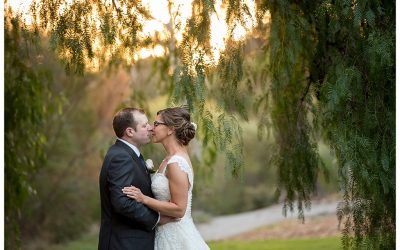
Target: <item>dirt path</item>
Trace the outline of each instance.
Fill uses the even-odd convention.
[[[296,224],[303,225],[297,218],[297,212],[292,214],[288,213],[288,217],[284,217],[282,213],[282,205],[275,205],[263,209],[232,215],[216,217],[207,223],[198,224],[197,227],[203,237],[206,241],[221,240],[231,238],[262,227],[284,221],[288,223],[288,228],[290,228]],[[331,216],[331,222],[327,222],[331,225],[335,214],[338,201],[313,201],[312,206],[310,211],[305,211],[306,223],[310,218],[323,215]],[[289,224],[290,220],[292,224]],[[335,225],[337,226],[337,221]]]
[[[244,241],[249,240],[257,240],[280,239],[289,239],[312,238],[337,237],[340,237],[341,232],[338,226],[338,220],[336,214],[332,214],[328,215],[320,215],[306,219],[307,220],[303,223],[297,219],[289,219],[284,221],[278,222],[272,225],[268,225],[260,228],[231,237],[229,239]]]

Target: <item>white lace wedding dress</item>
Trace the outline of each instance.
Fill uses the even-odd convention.
[[[188,201],[185,215],[177,222],[173,222],[158,226],[156,229],[155,246],[154,250],[209,250],[209,248],[199,233],[194,224],[191,215],[193,180],[193,173],[192,169],[184,157],[174,155],[169,160],[167,164],[173,163],[177,163],[181,170],[187,174],[190,186],[188,193]],[[162,173],[157,172],[152,177],[152,190],[156,199],[169,202],[170,198],[169,182],[165,174],[167,167],[165,167]]]

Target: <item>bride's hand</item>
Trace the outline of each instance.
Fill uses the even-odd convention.
[[[133,186],[129,186],[131,187],[125,187],[122,189],[123,193],[127,195],[130,198],[134,199],[139,202],[142,203],[144,202],[145,195],[142,194],[141,190]]]

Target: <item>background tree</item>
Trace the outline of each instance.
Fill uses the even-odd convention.
[[[388,1],[328,1],[310,2],[268,1],[259,9],[271,12],[271,36],[269,50],[271,60],[270,69],[273,79],[272,87],[273,107],[273,123],[278,127],[277,144],[287,150],[282,150],[278,159],[293,158],[300,154],[299,164],[285,164],[278,160],[279,174],[287,192],[289,204],[291,204],[291,195],[295,190],[301,202],[308,195],[314,179],[315,155],[313,149],[313,139],[308,143],[311,134],[309,128],[319,133],[330,146],[338,159],[341,189],[344,193],[344,201],[338,205],[338,218],[344,222],[343,237],[343,248],[352,248],[393,249],[395,245],[395,70],[395,28],[395,3]],[[312,126],[305,117],[307,110],[314,112],[315,122]],[[305,175],[292,175],[299,167],[304,169]],[[282,115],[290,116],[282,121]]]
[[[46,161],[45,146],[48,140],[44,128],[46,119],[54,113],[58,112],[59,99],[50,92],[52,75],[46,68],[40,66],[42,60],[38,56],[37,35],[30,31],[19,16],[12,16],[10,10],[6,10],[4,24],[4,60],[5,66],[4,70],[5,120],[4,142],[6,146],[4,150],[5,156],[5,189],[5,248],[19,247],[20,243],[18,239],[19,228],[17,223],[21,217],[24,203],[29,196],[33,195],[35,191],[30,182],[30,175],[38,171]]]

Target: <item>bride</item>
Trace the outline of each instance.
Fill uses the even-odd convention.
[[[156,199],[143,195],[139,188],[133,187],[126,187],[122,190],[127,196],[136,200],[157,211],[162,215],[181,219],[177,221],[161,225],[156,228],[155,246],[155,250],[198,250],[209,249],[196,228],[191,217],[192,192],[193,188],[193,171],[186,147],[191,139],[195,136],[196,125],[190,121],[190,115],[186,109],[177,107],[158,111],[154,124],[152,137],[153,143],[161,143],[166,151],[167,155],[161,164],[158,170],[152,177],[152,191]]]

